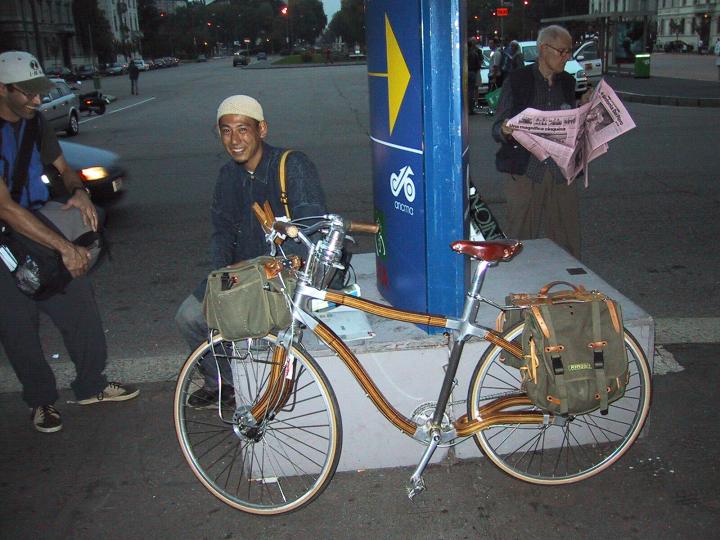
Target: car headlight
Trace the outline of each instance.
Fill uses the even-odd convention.
[[[108,171],[104,167],[99,166],[93,167],[85,168],[79,171],[79,174],[82,179],[88,181],[95,181],[105,179],[108,175]]]

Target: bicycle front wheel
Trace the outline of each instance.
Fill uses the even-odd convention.
[[[229,341],[216,336],[212,343],[199,347],[184,364],[177,381],[174,400],[175,429],[183,454],[194,474],[213,495],[234,508],[254,514],[281,514],[296,510],[314,500],[328,485],[336,469],[341,450],[342,433],[340,413],[334,393],[322,371],[314,359],[303,350],[293,347],[279,377],[271,375],[276,340],[275,336],[249,340]],[[202,387],[217,386],[218,372],[222,383],[219,390],[198,392]],[[257,414],[258,403],[263,403],[265,413]],[[286,388],[281,393],[272,387],[279,384]],[[267,407],[268,399],[275,401]]]
[[[492,426],[474,435],[476,442],[483,452],[503,471],[523,481],[547,485],[572,483],[586,479],[603,471],[619,459],[632,445],[641,431],[649,411],[651,396],[651,376],[648,362],[642,349],[632,334],[625,329],[624,340],[629,362],[629,381],[623,397],[611,403],[607,415],[602,415],[599,411],[563,418],[554,416],[549,424],[506,424]],[[519,370],[504,363],[502,357],[510,354],[494,344],[486,350],[472,377],[468,397],[468,416],[475,419],[481,407],[503,396],[523,394]],[[520,322],[505,333],[504,339],[518,343],[524,325]],[[508,410],[538,410],[529,405],[524,407],[515,407]]]

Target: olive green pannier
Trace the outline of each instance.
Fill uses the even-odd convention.
[[[262,337],[270,333],[274,333],[289,327],[292,321],[291,300],[296,282],[290,271],[283,267],[281,260],[268,256],[262,256],[210,272],[203,304],[203,311],[209,328],[218,330],[225,339],[234,340]]]
[[[609,404],[623,396],[628,382],[628,363],[624,340],[624,330],[620,306],[614,301],[598,291],[590,291],[566,282],[559,281],[548,284],[536,294],[511,294],[507,300],[509,305],[524,308],[520,311],[509,311],[510,319],[525,321],[522,337],[523,360],[505,354],[505,362],[521,371],[523,388],[532,402],[540,408],[561,415],[577,415],[599,410],[605,415]],[[569,285],[572,289],[549,293],[550,289],[560,284]],[[508,329],[512,320],[507,320],[503,326]]]

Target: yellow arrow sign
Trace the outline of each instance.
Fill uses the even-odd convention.
[[[386,13],[385,19],[386,54],[387,64],[387,73],[369,72],[369,76],[384,77],[388,78],[388,100],[389,128],[390,134],[392,134],[411,76],[405,60]]]

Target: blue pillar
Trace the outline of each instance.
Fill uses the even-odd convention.
[[[466,221],[467,193],[467,126],[463,87],[467,78],[463,71],[466,56],[465,33],[465,0],[368,0],[366,4],[366,23],[368,38],[368,63],[375,214],[381,228],[376,245],[376,262],[379,290],[392,305],[416,311],[459,315],[462,309],[468,266],[466,260],[449,249],[451,241],[468,237]]]

